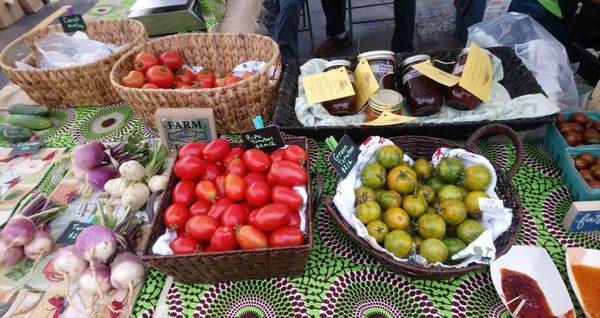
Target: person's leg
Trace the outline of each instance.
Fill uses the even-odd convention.
[[[290,62],[289,61],[298,59],[298,38],[299,18],[301,5],[300,0],[279,0],[280,4],[279,10],[280,11],[275,24],[277,25],[275,38],[279,45],[282,57],[283,64]]]
[[[276,32],[276,21],[280,11],[279,0],[264,0],[263,5],[266,11],[266,13],[263,19],[263,24],[267,30],[270,36],[276,40],[275,36]]]
[[[326,19],[326,34],[329,36],[343,35],[345,31],[345,20],[346,0],[321,0],[321,2]]]
[[[326,19],[326,29],[327,39],[316,48],[313,54],[316,57],[327,57],[342,49],[346,48],[352,45],[352,40],[349,35],[349,33],[345,31],[345,20],[346,0],[321,0]]]
[[[394,0],[394,8],[395,26],[392,41],[392,51],[399,52],[413,51],[413,42],[415,23],[416,0]]]

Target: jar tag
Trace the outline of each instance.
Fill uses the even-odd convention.
[[[308,104],[314,104],[355,95],[355,92],[345,67],[342,67],[329,71],[301,77]]]
[[[493,69],[490,57],[486,51],[480,48],[473,42],[470,47],[469,52],[459,84],[463,88],[484,102],[487,102],[489,98],[493,76]]]
[[[448,87],[454,86],[459,83],[460,79],[459,77],[453,75],[443,71],[433,66],[429,60],[413,65],[412,68],[413,68],[422,74],[435,81],[439,83]]]
[[[372,126],[381,126],[394,125],[409,122],[414,120],[417,118],[408,116],[398,115],[386,111],[386,112],[381,113],[381,115],[373,121],[365,122],[361,125]]]
[[[379,89],[379,85],[376,79],[368,62],[366,59],[361,59],[357,65],[354,72],[357,99],[357,111],[360,112],[370,97],[374,93]]]

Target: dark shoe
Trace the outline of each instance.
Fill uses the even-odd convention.
[[[332,55],[336,52],[351,46],[352,42],[348,32],[345,37],[340,39],[334,36],[329,36],[326,41],[316,48],[313,54],[314,57],[328,57]]]

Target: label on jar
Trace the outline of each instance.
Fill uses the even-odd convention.
[[[382,64],[377,64],[373,66],[372,65],[373,71],[374,73],[379,76],[384,76],[388,74],[393,74],[394,70],[394,69],[393,65],[381,63]]]
[[[361,59],[357,65],[354,72],[355,83],[356,93],[357,110],[362,110],[364,106],[373,93],[379,89],[379,85],[374,75],[371,67],[366,59]]]
[[[448,87],[455,85],[459,82],[460,78],[433,66],[429,60],[428,60],[421,63],[413,65],[412,68],[416,70],[420,73],[433,80],[439,83]]]
[[[304,88],[308,104],[314,104],[355,95],[355,92],[347,71],[344,67],[342,67],[322,73],[305,76],[301,78]]]
[[[482,49],[473,43],[470,48],[469,52],[463,73],[460,79],[459,85],[466,90],[474,95],[482,101],[487,102],[489,98],[493,76],[493,68],[490,56]]]
[[[413,69],[410,70],[410,71],[403,75],[402,79],[402,83],[405,84],[410,80],[417,77],[421,75],[422,74]]]

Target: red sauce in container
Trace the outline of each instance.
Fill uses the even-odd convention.
[[[325,109],[332,115],[337,116],[343,116],[356,114],[358,109],[357,110],[356,100],[354,95],[350,96],[337,99],[323,102],[322,104]],[[349,77],[354,88],[355,82],[350,62],[346,60],[332,60],[326,64],[324,68],[324,72],[330,71],[341,67],[345,68]]]
[[[553,313],[548,303],[546,298],[537,281],[533,279],[529,276],[520,272],[503,268],[500,270],[501,276],[501,283],[504,296],[507,302],[509,302],[508,307],[511,313],[514,313],[517,308],[524,299],[525,302],[518,314],[518,318],[551,318],[556,317]],[[522,298],[513,301],[512,300],[518,297]]]
[[[412,56],[406,59],[401,63],[402,73],[403,92],[408,104],[411,115],[416,116],[427,116],[439,112],[442,104],[442,92],[440,84],[422,74],[411,66],[430,59],[430,56],[423,54]]]
[[[472,110],[476,108],[482,101],[474,95],[463,88],[457,84],[451,87],[444,87],[444,92],[445,104],[455,109],[460,110]],[[461,76],[468,57],[469,47],[462,50],[454,67],[452,74],[459,77]]]
[[[366,59],[369,64],[374,75],[379,85],[380,89],[395,89],[395,54],[391,51],[381,50],[376,51],[370,51],[362,53],[358,55],[357,60]]]

